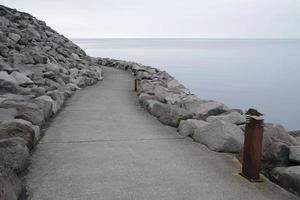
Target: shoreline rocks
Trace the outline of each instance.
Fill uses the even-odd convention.
[[[241,161],[243,151],[244,135],[246,120],[245,114],[239,109],[231,109],[222,103],[215,101],[202,99],[194,95],[174,78],[166,72],[155,68],[136,63],[106,58],[98,58],[98,63],[101,65],[131,72],[133,73],[138,81],[138,99],[141,106],[162,123],[169,126],[177,127],[178,134],[184,137],[191,137],[195,141],[207,146],[210,150],[227,153],[240,153]],[[262,164],[262,173],[275,182],[299,196],[300,192],[297,187],[292,190],[288,189],[288,184],[283,184],[279,181],[276,181],[277,173],[271,170],[281,167],[285,170],[294,165],[299,165],[298,160],[299,142],[298,131],[288,132],[285,128],[280,125],[266,123],[265,128],[263,141]],[[285,174],[284,182],[294,182],[292,175],[286,176]],[[300,184],[297,178],[297,184]]]
[[[20,180],[19,174],[27,168],[29,156],[29,152],[36,145],[40,138],[40,129],[48,120],[52,116],[63,106],[65,100],[69,97],[77,90],[94,84],[103,79],[101,65],[97,64],[97,59],[87,56],[85,52],[71,41],[47,26],[45,22],[41,21],[26,13],[0,5],[0,199],[18,199],[21,192],[25,191],[25,186]]]

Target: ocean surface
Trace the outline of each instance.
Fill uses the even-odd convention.
[[[86,51],[89,55],[97,57],[106,57],[133,61],[165,70],[172,75],[194,93],[204,99],[211,99],[220,101],[233,108],[240,108],[244,110],[248,108],[253,107],[264,113],[265,121],[282,124],[289,130],[295,130],[300,129],[300,39],[271,39],[267,40],[261,39],[73,39],[73,41]]]

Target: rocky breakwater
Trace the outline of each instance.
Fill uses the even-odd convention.
[[[104,58],[99,58],[98,63],[102,65],[132,72],[138,81],[138,99],[140,104],[147,111],[158,119],[163,124],[177,128],[179,134],[183,137],[191,137],[195,141],[207,146],[211,150],[219,152],[235,153],[241,157],[242,153],[244,138],[244,132],[246,120],[245,114],[239,109],[231,109],[222,103],[215,101],[202,99],[194,95],[174,78],[164,71],[151,67],[136,63]],[[262,161],[263,167],[262,171],[266,175],[273,181],[290,191],[298,195],[300,194],[300,145],[298,137],[300,136],[299,132],[295,131],[289,133],[283,126],[275,124],[266,123],[264,128],[263,151]]]
[[[24,185],[19,177],[28,165],[30,153],[39,140],[41,135],[40,130],[41,126],[63,106],[65,100],[69,97],[77,90],[83,87],[95,84],[102,79],[101,67],[94,58],[87,56],[85,52],[65,37],[59,34],[49,27],[43,22],[26,13],[21,12],[0,5],[0,200],[4,199],[11,200],[18,199],[24,189]]]

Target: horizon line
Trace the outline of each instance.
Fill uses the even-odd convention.
[[[272,38],[266,37],[256,37],[258,38],[252,37],[254,38],[250,37],[218,37],[215,38],[211,37],[67,37],[70,39],[196,39],[215,40],[235,40],[233,39],[240,40],[296,40],[300,39],[300,37],[293,38],[283,37],[276,37]]]

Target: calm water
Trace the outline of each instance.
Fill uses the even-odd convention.
[[[77,39],[73,41],[80,46],[91,56],[106,57],[134,61],[162,69],[167,71],[176,78],[194,93],[203,98],[217,100],[223,102],[231,107],[236,108],[246,109],[250,107],[254,107],[264,113],[266,121],[279,123],[284,125],[289,129],[300,129],[300,40],[240,40],[206,39]]]

